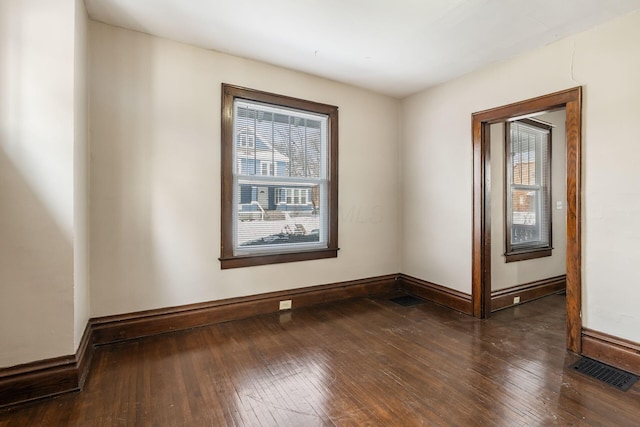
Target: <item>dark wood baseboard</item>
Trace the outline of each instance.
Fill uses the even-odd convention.
[[[640,343],[634,342],[603,333],[584,328],[582,329],[582,353],[583,355],[640,376]]]
[[[58,357],[0,369],[0,407],[7,406],[53,396],[64,393],[80,390],[88,374],[94,350],[94,345],[90,345],[91,331],[88,323],[76,354]]]
[[[96,345],[102,345],[227,321],[240,319],[279,311],[279,301],[291,299],[293,308],[298,308],[322,303],[386,293],[398,288],[397,274],[376,277],[251,296],[145,311],[90,319],[88,323],[76,354],[43,360],[7,368],[0,368],[0,407],[8,406],[79,390],[83,387],[88,374]]]
[[[279,300],[291,299],[293,309],[317,304],[387,293],[397,289],[472,316],[472,301],[470,295],[403,274],[392,274],[377,277],[210,302],[89,319],[88,323],[76,354],[29,363],[8,368],[0,368],[0,408],[81,389],[89,372],[95,346],[238,319],[279,311]],[[582,329],[582,354],[619,368],[640,375],[640,344],[588,329]],[[564,275],[549,279],[505,289],[492,293],[492,302],[494,310],[512,305],[513,297],[519,295],[524,302],[563,291],[566,284]]]
[[[382,294],[395,290],[401,290],[463,313],[472,315],[472,304],[471,295],[454,290],[403,274],[393,274],[383,276],[237,298],[102,317],[90,319],[76,354],[31,363],[9,368],[0,369],[0,406],[6,406],[81,389],[88,374],[95,346],[108,344],[260,315],[278,312],[280,300],[292,300],[292,308],[297,308],[353,298]],[[561,291],[550,284],[528,285],[528,289],[519,289],[527,294],[519,293],[523,301],[535,298],[550,290]],[[517,287],[500,291],[495,294],[496,299],[512,297]]]
[[[435,284],[410,276],[403,274],[398,274],[399,288],[414,295],[460,312],[465,314],[472,315],[473,311],[471,297],[471,295]]]
[[[524,284],[515,286],[492,292],[491,295],[491,312],[492,312],[537,299],[550,295],[561,293],[566,291],[566,275],[563,275],[554,277]],[[520,303],[514,304],[513,299],[518,296],[520,297]]]
[[[78,378],[78,386],[80,389],[83,387],[90,370],[95,348],[92,342],[93,331],[90,322],[88,322],[75,357],[76,361],[76,366]]]
[[[202,303],[137,312],[127,314],[95,318],[90,321],[93,333],[92,341],[93,345],[101,345],[197,327],[271,313],[279,311],[279,301],[284,300],[292,300],[292,308],[298,308],[318,304],[358,297],[363,297],[388,292],[398,287],[397,274],[388,275],[364,279],[256,295]]]

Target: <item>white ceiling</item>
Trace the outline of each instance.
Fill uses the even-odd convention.
[[[640,0],[268,0],[85,0],[89,15],[94,20],[234,55],[253,59],[347,83],[397,97],[405,96],[487,65],[549,43],[640,8]]]

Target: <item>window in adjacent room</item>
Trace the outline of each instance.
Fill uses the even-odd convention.
[[[223,84],[222,113],[222,217],[221,268],[230,268],[333,257],[337,257],[337,165],[338,109],[334,106]]]
[[[506,180],[505,229],[506,247],[506,262],[510,262],[542,257],[551,255],[552,247],[551,233],[552,229],[551,216],[551,126],[531,120],[525,119],[506,123]]]

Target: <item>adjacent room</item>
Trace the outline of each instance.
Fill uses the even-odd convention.
[[[640,0],[566,0],[344,1],[0,0],[0,425],[249,425],[254,426],[399,425],[636,425],[640,412],[640,269],[639,233],[633,224],[640,213],[637,118],[640,112]]]

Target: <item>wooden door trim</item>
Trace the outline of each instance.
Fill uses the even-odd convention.
[[[567,280],[567,348],[577,353],[581,352],[581,160],[581,115],[582,91],[581,87],[577,87],[472,114],[473,161],[473,231],[472,272],[472,294],[473,316],[481,318],[487,318],[491,312],[491,263],[490,259],[491,243],[491,216],[489,205],[491,194],[490,186],[491,180],[489,138],[489,126],[494,123],[539,112],[550,111],[565,108],[566,114],[566,134],[567,156],[566,164],[567,184],[566,274]]]

